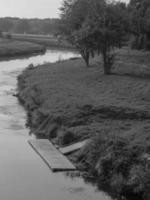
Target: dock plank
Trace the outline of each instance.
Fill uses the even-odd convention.
[[[29,143],[32,147],[40,156],[48,166],[53,172],[60,171],[69,171],[76,170],[75,166],[58,150],[55,147],[49,140],[45,139],[33,139],[28,141]]]
[[[59,151],[63,153],[65,155],[69,154],[82,148],[88,141],[89,140],[85,140],[80,142],[64,147],[60,148],[59,147]]]

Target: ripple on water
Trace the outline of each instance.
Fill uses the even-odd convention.
[[[6,129],[15,130],[19,130],[17,131],[21,130],[24,130],[25,128],[25,126],[21,124],[19,124],[15,122],[15,123],[10,124],[8,128]]]
[[[11,86],[13,85],[8,85],[4,84],[6,85],[1,85],[0,87],[0,91],[3,92],[8,92],[13,90],[15,89]]]
[[[82,194],[85,190],[85,188],[83,187],[78,187],[74,188],[70,188],[69,189],[68,188],[69,192],[74,193],[81,193],[82,191]]]
[[[14,89],[12,89],[8,91],[4,90],[6,91],[0,91],[0,96],[3,96],[4,98],[4,94],[6,96],[12,95],[16,93],[16,90]]]
[[[10,76],[15,78],[16,77],[20,74],[22,70],[18,69],[17,70],[9,71],[5,71],[1,72],[4,74],[2,75]]]
[[[10,106],[0,106],[0,112],[1,114],[0,115],[4,116],[5,115],[10,115],[11,113],[11,111]]]
[[[0,81],[0,87],[6,85],[8,83],[4,80],[2,81]]]

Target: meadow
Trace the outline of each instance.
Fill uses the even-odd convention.
[[[68,43],[68,42],[63,40],[63,41],[58,38],[57,38],[53,36],[47,35],[43,35],[27,34],[14,34],[16,33],[12,34],[12,38],[17,39],[15,40],[26,41],[38,44],[43,45],[47,47],[51,47],[55,48],[53,47],[61,48],[74,49],[73,46]]]
[[[19,41],[12,39],[1,38],[0,41],[0,57],[1,59],[6,58],[20,56],[24,56],[28,55],[26,56],[36,53],[44,53],[46,49],[45,48],[44,46],[29,42],[25,41]]]

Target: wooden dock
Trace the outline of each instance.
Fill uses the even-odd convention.
[[[76,170],[75,166],[57,149],[55,147],[49,140],[45,139],[33,139],[28,141],[29,143],[32,147],[40,156],[48,166],[53,172],[60,171],[69,171]]]
[[[59,148],[59,151],[63,153],[62,154],[66,155],[78,150],[82,148],[88,141],[89,140],[86,140],[79,142],[65,147]]]

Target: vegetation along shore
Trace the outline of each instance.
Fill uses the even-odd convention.
[[[20,41],[25,41],[30,42],[41,45],[45,46],[47,48],[51,48],[64,49],[68,49],[75,50],[75,48],[65,40],[60,37],[50,36],[48,36],[44,35],[44,36],[28,34],[11,34],[13,39]]]
[[[13,58],[15,58],[19,56],[29,56],[33,54],[45,53],[46,49],[49,48],[66,49],[70,49],[75,52],[75,48],[64,40],[59,40],[59,39],[55,37],[41,36],[37,35],[21,34],[16,34],[0,33],[0,59]]]
[[[43,45],[39,45],[34,43],[22,41],[18,41],[13,39],[0,38],[0,59],[15,57],[20,56],[27,56],[37,53],[44,53],[46,49]]]
[[[89,142],[84,148],[68,157],[70,157],[80,170],[86,171],[86,177],[94,177],[98,187],[107,186],[107,191],[113,191],[114,195],[123,195],[131,199],[136,196],[136,199],[141,198],[142,194],[148,192],[150,176],[148,169],[149,163],[149,159],[150,137],[149,133],[150,129],[150,113],[149,94],[150,88],[149,81],[150,71],[148,71],[148,65],[150,61],[150,53],[122,48],[118,53],[112,75],[107,76],[103,74],[102,65],[97,56],[91,60],[91,67],[86,68],[84,62],[80,59],[64,61],[51,64],[47,64],[37,67],[29,66],[18,78],[18,98],[27,111],[28,118],[27,123],[33,133],[38,137],[45,137],[50,139],[57,144],[61,146],[69,144],[73,142],[82,140],[86,138],[90,138]],[[50,120],[48,128],[38,131],[38,127],[47,119],[48,116]]]

